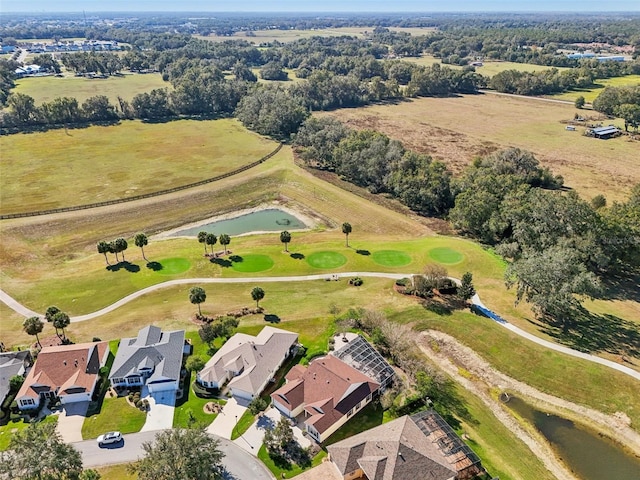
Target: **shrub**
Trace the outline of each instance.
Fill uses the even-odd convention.
[[[354,277],[349,280],[349,284],[358,287],[356,286],[360,286],[364,283],[363,282],[362,278],[358,277]]]
[[[410,285],[411,282],[409,278],[402,278],[397,280],[396,280],[395,284],[398,286],[405,287],[408,285]]]
[[[257,415],[268,407],[268,403],[263,399],[261,397],[257,397],[252,400],[248,407],[252,415]]]
[[[135,407],[140,409],[143,404],[143,400],[138,398],[139,399],[135,401]]]

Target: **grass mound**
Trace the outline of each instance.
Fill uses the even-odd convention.
[[[231,257],[233,269],[239,272],[258,272],[268,270],[272,268],[274,264],[274,262],[272,258],[266,255],[256,254],[249,254],[243,256],[235,255]]]
[[[455,264],[460,262],[464,259],[464,255],[457,251],[447,247],[440,247],[429,250],[429,257],[434,260],[440,263],[449,264]]]
[[[159,274],[164,275],[172,275],[179,274],[185,272],[191,268],[191,263],[185,258],[169,258],[158,261],[150,262],[149,264],[149,268]]]
[[[372,253],[372,257],[375,262],[380,265],[390,267],[397,267],[407,265],[412,262],[412,258],[406,253],[401,251],[393,250],[383,250]]]
[[[311,266],[315,268],[324,269],[330,269],[339,267],[343,265],[347,262],[347,258],[343,255],[337,252],[329,251],[324,251],[318,252],[312,254],[307,257],[307,263]]]

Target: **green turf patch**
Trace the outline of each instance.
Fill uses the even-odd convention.
[[[440,263],[449,264],[455,264],[461,262],[464,258],[463,254],[457,251],[447,247],[439,247],[430,250],[429,253],[430,258]]]
[[[412,261],[411,257],[406,253],[401,251],[391,250],[381,250],[373,253],[372,257],[375,262],[380,265],[391,267],[397,267],[407,265]]]
[[[307,257],[307,263],[311,266],[315,268],[324,269],[331,269],[339,267],[343,265],[347,262],[347,258],[338,252],[326,251],[318,252],[312,254]]]
[[[190,269],[191,263],[185,258],[169,258],[158,261],[150,262],[149,265],[151,265],[149,268],[160,274],[165,275],[170,275],[179,274],[185,272]]]
[[[239,272],[258,272],[268,270],[272,268],[274,264],[274,262],[272,258],[266,255],[256,254],[249,254],[243,256],[235,255],[229,258],[232,260],[232,268]]]

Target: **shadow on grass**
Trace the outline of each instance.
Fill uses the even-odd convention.
[[[631,274],[616,276],[607,276],[602,279],[604,288],[603,293],[600,298],[607,300],[631,300],[636,302],[640,302],[640,272],[636,272]]]
[[[595,314],[580,306],[572,315],[572,320],[568,328],[563,328],[563,324],[553,319],[541,319],[539,325],[542,331],[568,347],[584,352],[593,353],[605,352],[629,357],[640,358],[640,325],[610,314]]]
[[[127,261],[122,261],[114,265],[110,265],[105,268],[108,270],[114,272],[118,271],[123,269],[131,273],[136,273],[140,271],[140,266],[131,263]]]
[[[356,253],[360,255],[367,256],[371,255],[371,253],[369,250],[363,249],[358,249],[357,248]]]
[[[147,268],[153,271],[159,271],[163,269],[163,267],[161,263],[154,261],[150,261],[152,262],[148,262],[146,266]]]
[[[239,263],[243,262],[243,257],[242,257],[238,255],[231,255],[229,258],[230,261],[232,262]]]
[[[279,316],[274,314],[266,314],[264,315],[264,319],[266,322],[273,323],[280,323],[281,320]]]
[[[232,261],[228,259],[220,258],[212,258],[210,261],[215,264],[218,265],[223,268],[228,268],[232,267]]]
[[[191,375],[193,374],[188,369],[186,375],[183,381],[183,389],[182,387],[183,394],[181,398],[176,400],[175,407],[177,408],[183,405],[188,402],[190,394],[193,394],[191,390]]]
[[[301,260],[305,259],[305,255],[300,253],[292,253],[291,252],[290,257],[296,260]]]

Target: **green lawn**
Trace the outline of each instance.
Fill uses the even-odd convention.
[[[490,77],[507,70],[516,70],[526,72],[537,72],[551,69],[552,67],[540,65],[521,63],[502,61],[484,61],[482,66],[475,68],[476,72],[485,76]],[[407,57],[402,60],[424,66],[430,66],[436,63],[455,69],[462,69],[462,66],[443,64],[440,59],[429,55],[424,55],[420,57]],[[562,71],[568,68],[560,67],[555,67]]]
[[[27,428],[30,424],[21,420],[16,422],[10,421],[6,424],[0,426],[0,452],[6,450],[9,446],[12,434]],[[42,420],[42,422],[51,423],[57,423],[58,419],[57,415],[49,415]]]
[[[394,419],[388,411],[384,411],[378,402],[372,402],[350,419],[326,440],[322,446],[327,446],[345,439],[364,431],[378,426]]]
[[[93,126],[69,130],[57,129],[37,133],[6,135],[0,136],[0,149],[2,153],[2,174],[0,178],[0,209],[3,214],[79,205],[140,195],[208,179],[255,161],[275,149],[276,143],[250,132],[233,118],[207,121],[181,120],[163,123],[146,123],[138,121],[126,121],[114,126]]]
[[[605,87],[610,86],[616,87],[627,86],[640,85],[640,75],[628,75],[626,76],[609,78],[607,79],[597,79],[592,87],[583,89],[576,89],[553,96],[550,98],[574,101],[580,96],[584,97],[587,103],[592,103],[603,90]]]
[[[90,79],[72,76],[58,77],[53,76],[39,77],[32,77],[16,80],[15,92],[25,94],[33,97],[37,106],[43,102],[48,102],[58,97],[75,97],[81,105],[87,98],[97,95],[104,95],[108,97],[113,105],[118,105],[118,95],[129,102],[137,94],[160,88],[172,90],[171,84],[162,80],[161,74],[157,73],[149,74],[125,74],[121,76],[114,76],[103,79]]]
[[[263,444],[258,452],[258,457],[273,474],[277,479],[284,478],[292,478],[306,470],[301,468],[296,465],[292,465],[288,468],[282,468],[276,465],[270,457],[264,445]],[[312,459],[312,465],[308,468],[312,468],[320,464],[327,454],[323,449]]]
[[[134,480],[138,479],[138,475],[129,471],[130,464],[119,464],[121,465],[116,465],[94,468],[101,476],[101,480]]]
[[[86,418],[82,427],[82,435],[84,439],[89,439],[96,438],[103,433],[111,431],[119,431],[124,434],[139,432],[146,420],[146,413],[141,411],[130,405],[125,397],[117,398],[105,398],[100,413]]]
[[[247,409],[240,418],[237,423],[233,428],[231,436],[231,440],[234,440],[242,436],[253,424],[256,420],[255,416]]]

